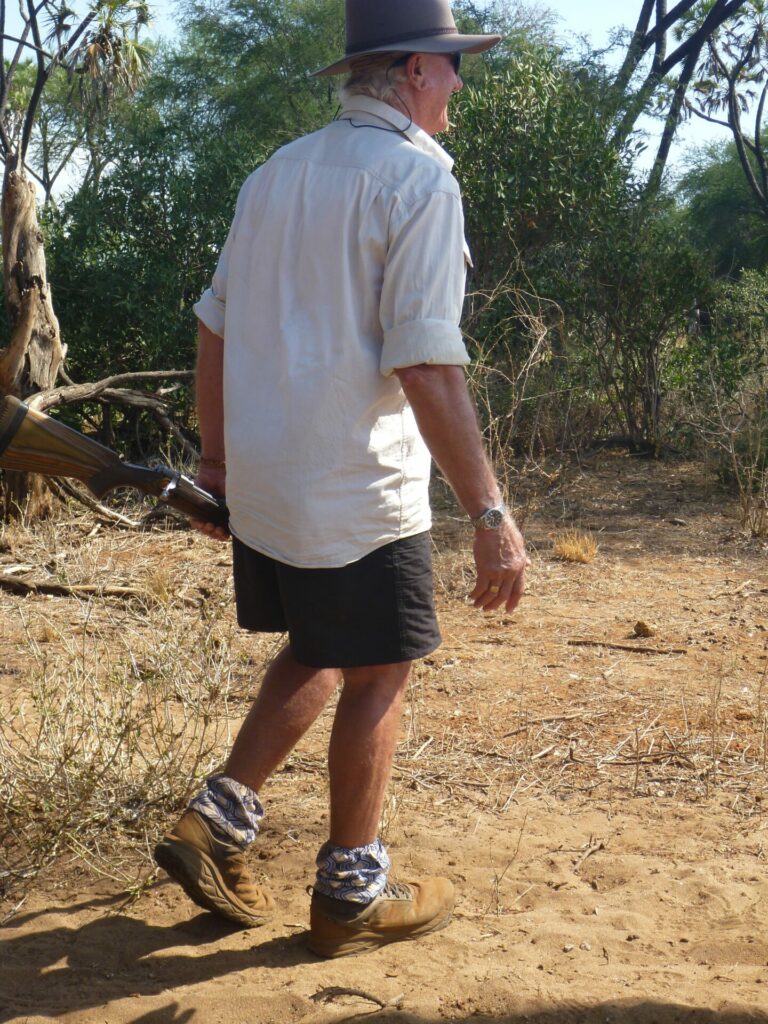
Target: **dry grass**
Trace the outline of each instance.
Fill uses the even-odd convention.
[[[460,600],[471,589],[472,568],[465,527],[448,519],[437,533],[435,570],[445,643],[414,670],[382,830],[388,842],[396,842],[407,820],[402,808],[504,815],[534,795],[583,800],[641,798],[698,801],[722,793],[744,819],[760,814],[768,757],[767,662],[755,568],[742,558],[744,580],[722,583],[724,551],[708,520],[700,532],[713,546],[706,559],[698,536],[691,542],[698,561],[644,560],[635,571],[604,533],[611,556],[583,569],[535,556],[525,607],[512,618],[478,615]],[[125,586],[145,598],[20,597],[0,591],[4,627],[0,646],[0,897],[48,865],[73,857],[131,890],[151,873],[150,845],[202,777],[219,763],[262,672],[281,638],[247,638],[236,629],[232,612],[228,550],[182,532],[134,534],[94,529],[89,517],[71,515],[34,529],[8,528],[0,535],[0,574],[16,567],[24,578]],[[291,809],[285,820],[322,821],[326,802],[326,751],[331,708],[270,783],[270,807]],[[596,480],[574,515],[618,484],[610,476]],[[641,614],[658,624],[658,635],[646,644],[632,629]],[[621,540],[634,550],[634,533],[622,522]],[[597,548],[589,534],[575,533],[582,549]],[[571,638],[594,640],[594,647],[570,647]],[[653,653],[683,647],[690,656]]]
[[[227,586],[211,587],[211,580],[227,581],[226,558],[214,549],[215,567],[188,557],[190,536],[180,533],[131,535],[104,530],[93,533],[93,522],[79,516],[43,523],[32,531],[15,524],[0,537],[0,568],[39,583],[53,580],[74,587],[71,599],[3,597],[4,643],[0,651],[0,670],[13,664],[23,683],[0,686],[0,891],[19,879],[28,878],[64,854],[77,855],[98,872],[129,886],[139,870],[146,872],[150,845],[169,815],[180,808],[203,777],[216,767],[230,743],[233,719],[241,717],[244,656],[236,636]],[[107,588],[122,584],[126,597],[78,599],[76,587],[87,583]],[[257,674],[260,666],[258,647],[249,660]],[[143,863],[137,867],[135,849],[143,850]]]
[[[594,560],[598,552],[598,545],[594,538],[588,533],[572,529],[558,533],[553,538],[553,554],[555,558],[565,561],[574,563],[589,564]]]
[[[230,740],[232,669],[226,644],[218,643],[213,627],[179,630],[169,619],[141,624],[148,633],[139,638],[133,616],[104,645],[94,630],[86,644],[60,636],[59,649],[52,655],[37,642],[38,628],[34,620],[21,620],[28,639],[28,673],[26,690],[0,703],[0,839],[5,870],[16,876],[31,874],[65,852],[79,854],[100,872],[127,883],[132,872],[114,852],[114,842],[122,835],[147,848],[161,816],[180,806],[203,775],[214,768]]]

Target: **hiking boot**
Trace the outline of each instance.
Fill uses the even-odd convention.
[[[175,826],[154,849],[154,859],[184,890],[189,897],[199,906],[245,927],[256,927],[268,921],[274,914],[274,900],[270,893],[257,885],[247,867],[244,853],[238,846],[218,837],[197,811],[187,811]]]
[[[310,950],[320,956],[332,958],[373,950],[389,943],[417,938],[446,927],[450,920],[454,903],[454,887],[448,879],[437,877],[407,884],[388,883],[382,893],[366,906],[326,896],[313,890],[310,911],[310,931],[306,942]]]

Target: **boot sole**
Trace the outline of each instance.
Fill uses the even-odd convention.
[[[435,922],[428,923],[406,934],[377,934],[372,932],[341,942],[331,942],[325,943],[321,940],[315,939],[310,932],[306,940],[306,944],[309,950],[319,956],[330,959],[372,951],[392,943],[415,940],[446,928],[452,919],[452,910],[446,917]]]
[[[197,905],[242,926],[249,927],[260,927],[272,918],[273,912],[255,913],[242,904],[234,900],[212,860],[200,851],[186,843],[165,839],[156,846],[153,854],[155,862],[175,881],[179,884],[190,899]]]

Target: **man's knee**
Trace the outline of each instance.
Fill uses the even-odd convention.
[[[391,690],[396,692],[406,687],[411,670],[412,662],[408,661],[392,664],[350,668],[343,669],[342,674],[344,685],[351,688],[366,687],[376,689]]]

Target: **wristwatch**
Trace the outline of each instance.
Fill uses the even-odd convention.
[[[497,506],[486,509],[479,517],[470,517],[472,525],[475,529],[490,530],[498,530],[503,522],[507,512],[506,506],[502,503]]]

